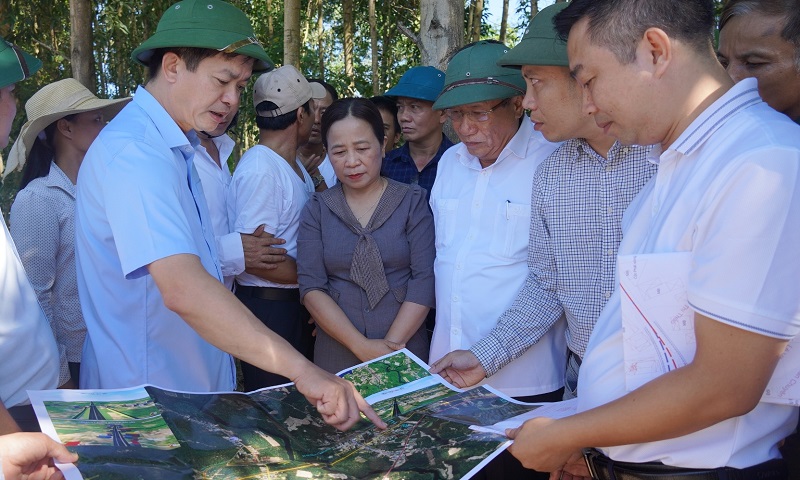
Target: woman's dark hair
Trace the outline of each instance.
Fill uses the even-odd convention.
[[[44,130],[45,136],[44,140],[37,135],[28,153],[28,157],[23,168],[19,189],[22,190],[34,179],[45,176],[49,174],[51,162],[54,160],[55,148],[53,144],[58,120],[56,120],[48,125]],[[75,118],[75,113],[61,118],[71,121]]]
[[[328,149],[327,134],[330,128],[333,124],[350,116],[367,122],[371,127],[373,132],[381,145],[383,144],[385,134],[382,117],[379,110],[372,101],[364,98],[346,98],[333,102],[326,110],[321,119],[321,132],[323,145]]]

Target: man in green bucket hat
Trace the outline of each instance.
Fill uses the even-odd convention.
[[[437,361],[453,350],[469,349],[491,331],[500,315],[511,306],[518,291],[523,287],[527,273],[528,233],[531,216],[532,179],[538,166],[558,145],[547,141],[523,116],[522,102],[526,85],[518,69],[497,66],[497,61],[510,49],[499,42],[482,41],[466,47],[452,58],[447,69],[444,89],[433,106],[445,112],[461,142],[447,150],[440,160],[430,200],[434,217],[436,241],[436,260],[434,266],[436,285],[436,323],[431,345],[430,360]],[[559,322],[534,347],[483,382],[510,396],[527,401],[553,401],[561,399],[566,351],[563,322]],[[525,471],[506,454],[485,469],[485,478],[529,478],[535,474]]]
[[[569,3],[558,3],[544,9],[534,17],[520,43],[499,59],[498,65],[520,69],[528,87],[522,106],[530,111],[530,121],[548,140],[565,142],[542,164],[534,178],[527,282],[518,293],[513,307],[502,314],[493,330],[468,350],[454,351],[437,364],[437,368],[454,370],[462,381],[457,386],[466,388],[495,373],[534,344],[564,315],[567,320],[569,358],[565,378],[565,399],[576,397],[579,366],[595,322],[614,288],[615,262],[607,259],[617,251],[621,238],[622,212],[655,172],[656,166],[646,160],[650,147],[620,145],[597,125],[592,115],[582,111],[582,89],[570,74],[566,43],[558,38],[551,19]],[[577,237],[583,240],[585,248],[571,248]],[[579,212],[605,212],[601,215],[583,215]]]
[[[149,80],[137,89],[133,101],[104,129],[87,152],[79,175],[75,225],[78,284],[87,331],[81,374],[81,388],[121,388],[150,383],[173,390],[205,392],[234,390],[236,383],[233,356],[291,379],[327,422],[343,430],[357,422],[360,410],[381,427],[383,423],[350,384],[316,367],[278,335],[267,329],[224,285],[207,205],[193,160],[199,131],[214,132],[238,111],[241,93],[253,73],[271,69],[272,62],[256,39],[250,21],[240,9],[220,0],[184,0],[169,7],[162,17],[155,33],[133,52],[132,59],[149,67]]]
[[[27,390],[51,389],[59,387],[59,353],[52,330],[25,272],[13,241],[4,221],[0,221],[2,228],[0,235],[0,263],[3,267],[0,277],[0,327],[3,333],[0,337],[0,358],[4,359],[0,372],[0,435],[18,431],[39,431],[38,422],[28,399]],[[15,84],[30,77],[42,66],[42,62],[0,37],[0,149],[7,147],[12,123],[17,111],[16,107]]]

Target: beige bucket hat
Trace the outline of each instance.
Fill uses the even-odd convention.
[[[7,164],[3,177],[16,169],[21,170],[27,159],[31,148],[37,136],[49,125],[55,121],[70,115],[89,111],[102,109],[107,121],[112,118],[130,101],[131,97],[119,99],[100,99],[74,78],[67,78],[44,86],[27,101],[25,107],[27,119],[9,153]]]

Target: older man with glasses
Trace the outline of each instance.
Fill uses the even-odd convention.
[[[440,161],[430,200],[435,222],[436,256],[434,267],[436,286],[436,321],[430,355],[431,361],[436,361],[452,350],[467,349],[490,333],[500,315],[510,307],[526,279],[531,207],[532,178],[539,164],[551,154],[558,145],[545,140],[529,121],[522,121],[523,113],[522,101],[526,86],[518,69],[500,67],[495,64],[509,49],[502,43],[483,41],[468,46],[456,54],[449,63],[444,89],[432,108],[445,111],[462,143],[447,149]],[[558,401],[562,398],[566,353],[563,318],[535,346],[483,382],[510,396],[526,401]],[[487,478],[529,478],[535,475],[501,457],[481,472]]]

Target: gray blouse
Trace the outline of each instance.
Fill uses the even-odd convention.
[[[435,254],[433,220],[422,188],[416,185],[408,185],[387,179],[388,184],[367,226],[362,228],[348,207],[340,184],[315,194],[307,204],[301,217],[298,236],[297,265],[301,299],[311,290],[320,290],[331,296],[358,330],[369,339],[384,338],[404,301],[431,307],[435,306],[433,267]],[[318,328],[314,356],[315,363],[330,372],[336,372],[361,362],[355,355],[325,332]],[[407,348],[427,362],[429,343],[423,325],[406,344]]]

